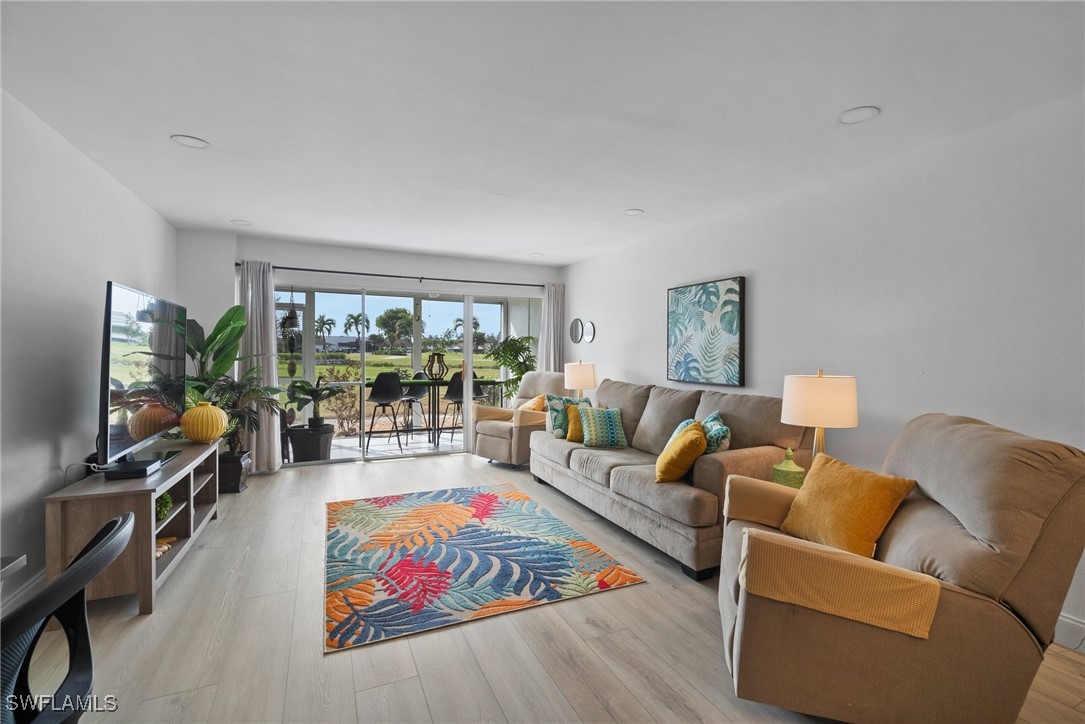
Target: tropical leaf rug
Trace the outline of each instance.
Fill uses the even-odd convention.
[[[641,578],[510,484],[496,486],[469,487],[328,503],[327,508],[325,651],[340,650],[542,604],[642,582]]]

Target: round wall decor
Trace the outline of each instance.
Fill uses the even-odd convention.
[[[571,340],[574,343],[580,343],[584,335],[584,326],[580,318],[574,318],[571,323],[569,331]]]
[[[589,321],[584,325],[583,332],[583,338],[586,343],[590,343],[594,340],[596,332],[594,323]]]

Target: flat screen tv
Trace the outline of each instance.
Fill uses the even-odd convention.
[[[98,448],[98,463],[103,466],[119,461],[112,476],[106,471],[107,477],[130,477],[147,474],[154,470],[147,465],[133,464],[134,454],[177,425],[185,407],[186,335],[186,308],[163,299],[107,281],[103,339]],[[121,471],[129,463],[127,476]]]

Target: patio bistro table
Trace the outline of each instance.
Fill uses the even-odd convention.
[[[436,423],[440,405],[439,389],[449,385],[449,380],[444,379],[414,378],[401,379],[401,385],[405,389],[415,386],[428,386],[427,402],[429,422],[429,426],[424,428],[427,432],[427,439],[435,450],[439,447],[439,439],[440,427]],[[359,445],[365,429],[365,398],[363,394],[360,407],[360,416]],[[480,387],[493,386],[505,382],[503,380],[474,378],[474,383]],[[364,384],[352,383],[361,387],[372,388],[373,380],[367,379]],[[408,430],[416,430],[413,426],[413,414],[408,419]],[[468,386],[465,380],[464,389],[466,402]]]

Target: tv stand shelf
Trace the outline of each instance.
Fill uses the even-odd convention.
[[[105,480],[103,474],[96,474],[46,497],[46,568],[49,579],[57,577],[104,523],[128,510],[135,514],[135,527],[132,538],[122,555],[86,588],[89,600],[138,593],[140,615],[153,613],[157,590],[177,567],[218,511],[218,463],[217,444],[205,444],[171,440],[158,447],[181,450],[180,454],[163,464],[160,470],[144,478]],[[155,521],[155,502],[165,492],[170,492],[174,507],[163,521]],[[155,538],[176,537],[169,550],[155,559]]]

